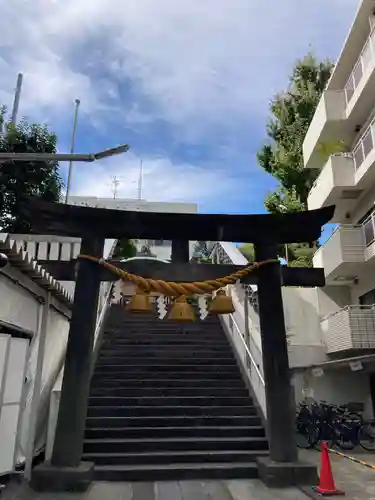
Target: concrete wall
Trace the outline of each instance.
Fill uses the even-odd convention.
[[[333,404],[344,404],[350,402],[361,402],[365,404],[365,416],[372,417],[372,410],[368,375],[364,372],[353,372],[348,368],[336,369],[325,370],[323,376],[319,377],[314,377],[310,371],[298,371],[293,373],[292,382],[294,387],[296,403],[302,400],[306,397],[311,397],[318,401],[326,401]]]
[[[356,305],[354,304],[359,304],[359,297],[369,291],[375,288],[375,262],[368,262],[365,268],[358,277],[357,283],[353,284],[351,288],[351,304]]]
[[[297,288],[291,287],[282,289],[286,330],[288,338],[289,363],[291,367],[307,366],[323,362],[327,359],[323,339],[323,335],[321,330],[319,317],[317,312],[318,304],[318,289],[314,288]]]
[[[317,302],[317,312],[321,320],[328,315],[338,311],[344,307],[352,303],[351,300],[351,288],[348,286],[327,286],[323,288],[317,288],[316,291],[318,301]]]
[[[357,206],[352,210],[350,219],[348,222],[355,224],[370,210],[375,208],[375,184],[371,189],[364,194],[359,200]]]
[[[18,437],[19,447],[17,451],[17,459],[21,461],[24,457],[29,427],[29,420],[39,342],[38,327],[41,316],[41,306],[36,297],[46,297],[46,292],[18,269],[8,266],[1,271],[20,284],[17,284],[0,272],[0,319],[33,332],[34,336],[30,345],[26,369],[26,379],[24,389],[24,409],[21,422],[20,433]],[[63,304],[52,298],[46,343],[43,369],[40,408],[40,418],[48,406],[49,394],[62,364],[65,353],[69,327],[69,320],[70,312]]]

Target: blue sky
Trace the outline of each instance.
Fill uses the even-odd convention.
[[[275,188],[276,182],[257,165],[256,153],[264,141],[269,101],[274,94],[286,86],[293,63],[311,50],[319,57],[337,57],[357,7],[357,0],[316,0],[312,2],[297,0],[262,0],[113,0],[11,0],[2,5],[0,49],[0,102],[11,106],[17,72],[24,72],[24,83],[19,116],[26,116],[32,121],[45,121],[59,135],[59,151],[68,151],[71,133],[75,98],[81,99],[76,152],[93,152],[125,142],[132,148],[129,153],[95,164],[75,164],[72,190],[75,195],[111,196],[111,176],[116,175],[121,180],[118,197],[136,198],[140,159],[144,166],[143,196],[150,201],[182,201],[197,202],[201,212],[250,213],[264,212],[263,200],[267,192]],[[67,166],[61,165],[65,176]]]

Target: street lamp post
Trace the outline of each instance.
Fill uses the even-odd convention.
[[[108,157],[127,152],[130,146],[126,145],[120,145],[118,147],[91,154],[68,154],[64,153],[60,154],[42,153],[18,153],[6,152],[0,153],[0,163],[7,161],[43,162],[62,161],[85,162],[93,162]]]
[[[76,99],[75,102],[76,106],[75,107],[74,120],[72,136],[71,149],[70,153],[72,154],[74,153],[75,141],[77,124],[78,116],[78,112],[80,103],[80,99]],[[65,204],[69,203],[68,202],[68,197],[70,192],[71,178],[72,172],[73,160],[70,160],[69,165],[67,184],[66,194],[65,199]]]

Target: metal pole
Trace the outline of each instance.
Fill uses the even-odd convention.
[[[31,410],[29,420],[29,428],[26,455],[26,459],[24,476],[29,481],[31,476],[34,448],[34,444],[36,432],[37,418],[41,394],[42,378],[43,367],[45,351],[46,339],[48,331],[49,314],[51,299],[51,294],[49,291],[45,298],[45,302],[43,306],[41,306],[42,311],[41,316],[41,321],[39,324],[39,340],[37,356],[37,360],[31,405]]]
[[[17,78],[17,82],[15,94],[12,111],[11,120],[12,125],[16,125],[18,111],[21,93],[23,78],[23,74],[19,73]]]
[[[73,130],[71,144],[71,148],[70,153],[72,154],[74,153],[75,143],[76,132],[78,116],[78,111],[80,103],[80,99],[76,99],[75,102],[75,110],[74,117]],[[71,160],[70,159],[69,165],[68,176],[66,193],[65,200],[65,204],[67,204],[70,191],[71,179],[72,169],[73,165],[73,161]]]

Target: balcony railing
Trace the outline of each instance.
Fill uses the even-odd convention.
[[[349,305],[344,308],[324,318],[321,323],[327,349],[327,353],[331,353],[353,349],[375,349],[375,305]]]
[[[369,154],[374,148],[375,144],[375,116],[364,133],[361,137],[356,145],[353,150],[353,157],[355,169],[356,171],[360,167],[366,158]]]
[[[365,72],[369,66],[375,55],[375,28],[373,28],[368,38],[365,43],[359,58],[356,63],[354,67],[344,88],[345,92],[346,103],[349,103],[363,76]]]
[[[362,224],[364,235],[365,243],[366,247],[370,246],[375,240],[375,212],[374,212],[370,214],[370,215]]]

